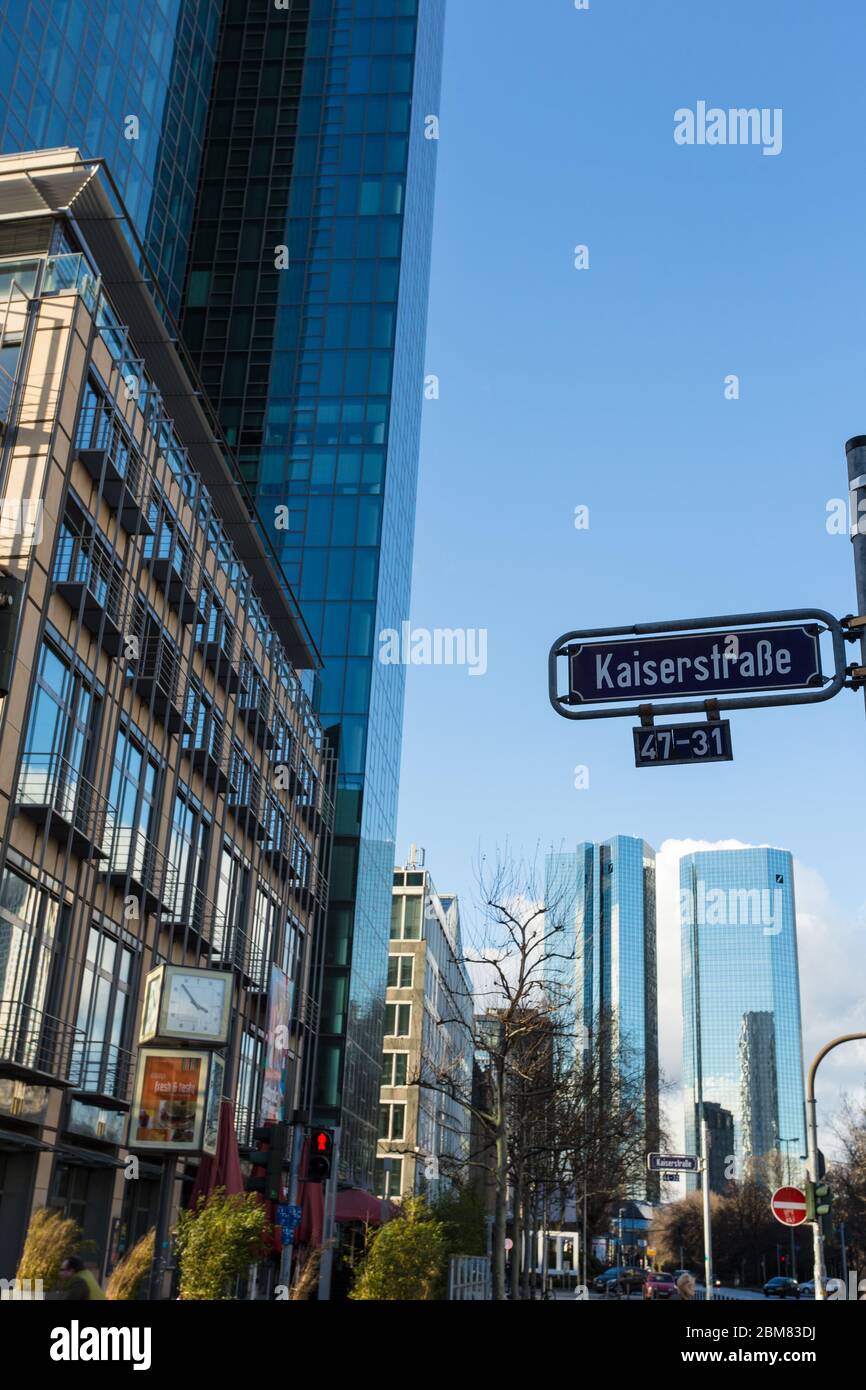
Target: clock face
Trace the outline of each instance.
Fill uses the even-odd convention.
[[[165,1027],[168,1032],[198,1038],[220,1039],[224,1031],[224,1009],[227,981],[216,975],[211,978],[202,974],[172,972],[169,982]]]

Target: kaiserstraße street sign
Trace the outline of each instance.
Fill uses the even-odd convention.
[[[806,1220],[807,1209],[805,1193],[798,1188],[788,1186],[776,1189],[771,1200],[771,1209],[774,1216],[780,1223],[789,1226],[797,1226],[803,1224]]]
[[[700,1160],[697,1155],[651,1153],[647,1154],[647,1167],[650,1172],[698,1172],[700,1167]]]

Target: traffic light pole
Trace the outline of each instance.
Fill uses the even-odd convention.
[[[840,1036],[827,1044],[818,1053],[813,1061],[808,1074],[806,1100],[808,1167],[808,1181],[814,1184],[819,1181],[816,1101],[815,1086],[817,1070],[822,1060],[835,1048],[847,1042],[866,1040],[866,1032]],[[824,1301],[826,1297],[826,1271],[823,1228],[820,1215],[816,1215],[813,1225],[815,1299]]]

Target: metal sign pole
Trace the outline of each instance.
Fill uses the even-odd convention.
[[[704,1232],[705,1294],[707,1302],[713,1298],[713,1266],[710,1192],[709,1145],[706,1119],[702,1117],[701,1134],[703,1226]]]
[[[846,454],[849,482],[849,529],[853,552],[857,607],[855,618],[849,625],[860,628],[861,669],[866,668],[866,436],[857,436],[846,442]],[[866,685],[864,685],[864,698],[866,698]]]

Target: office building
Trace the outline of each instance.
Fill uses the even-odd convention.
[[[698,1152],[700,1106],[716,1105],[733,1117],[730,1177],[754,1176],[769,1183],[802,1177],[805,1148],[803,1066],[792,855],[776,848],[701,851],[682,858],[680,869],[684,1032],[683,1053],[687,1152]]]
[[[31,1210],[46,1205],[78,1220],[102,1273],[155,1221],[162,1158],[136,1146],[142,1119],[133,1095],[148,973],[158,966],[195,969],[192,990],[221,991],[227,1034],[213,1100],[230,1099],[238,1145],[248,1150],[257,1123],[291,1117],[311,1101],[305,1056],[314,1034],[333,809],[334,761],[298,674],[318,661],[315,648],[215,435],[194,380],[188,378],[128,242],[133,229],[105,171],[68,149],[0,159],[0,241],[17,253],[0,258],[0,339],[5,386],[0,403],[0,594],[0,854],[0,1276],[12,1276]],[[174,1205],[188,1198],[198,1159],[193,1152],[177,1161]],[[205,1007],[194,1000],[174,1048],[200,1037]],[[123,1181],[124,1158],[131,1149],[140,1157],[139,1181]]]
[[[659,1116],[655,855],[646,841],[628,836],[616,836],[600,844],[582,843],[572,852],[549,854],[546,861],[547,981],[558,998],[559,1048],[570,1049],[576,1059],[594,1058],[603,1094],[626,1093],[642,1114],[647,1153],[657,1148]],[[641,1178],[633,1195],[639,1198],[656,1192],[655,1180]]]
[[[456,1179],[467,1181],[471,1120],[467,1104],[472,1094],[474,1045],[472,988],[463,956],[458,900],[452,895],[438,895],[429,873],[413,846],[407,863],[394,870],[385,1033],[382,1060],[376,1175],[376,1194],[398,1200],[404,1195],[426,1194],[434,1198],[449,1189]]]

